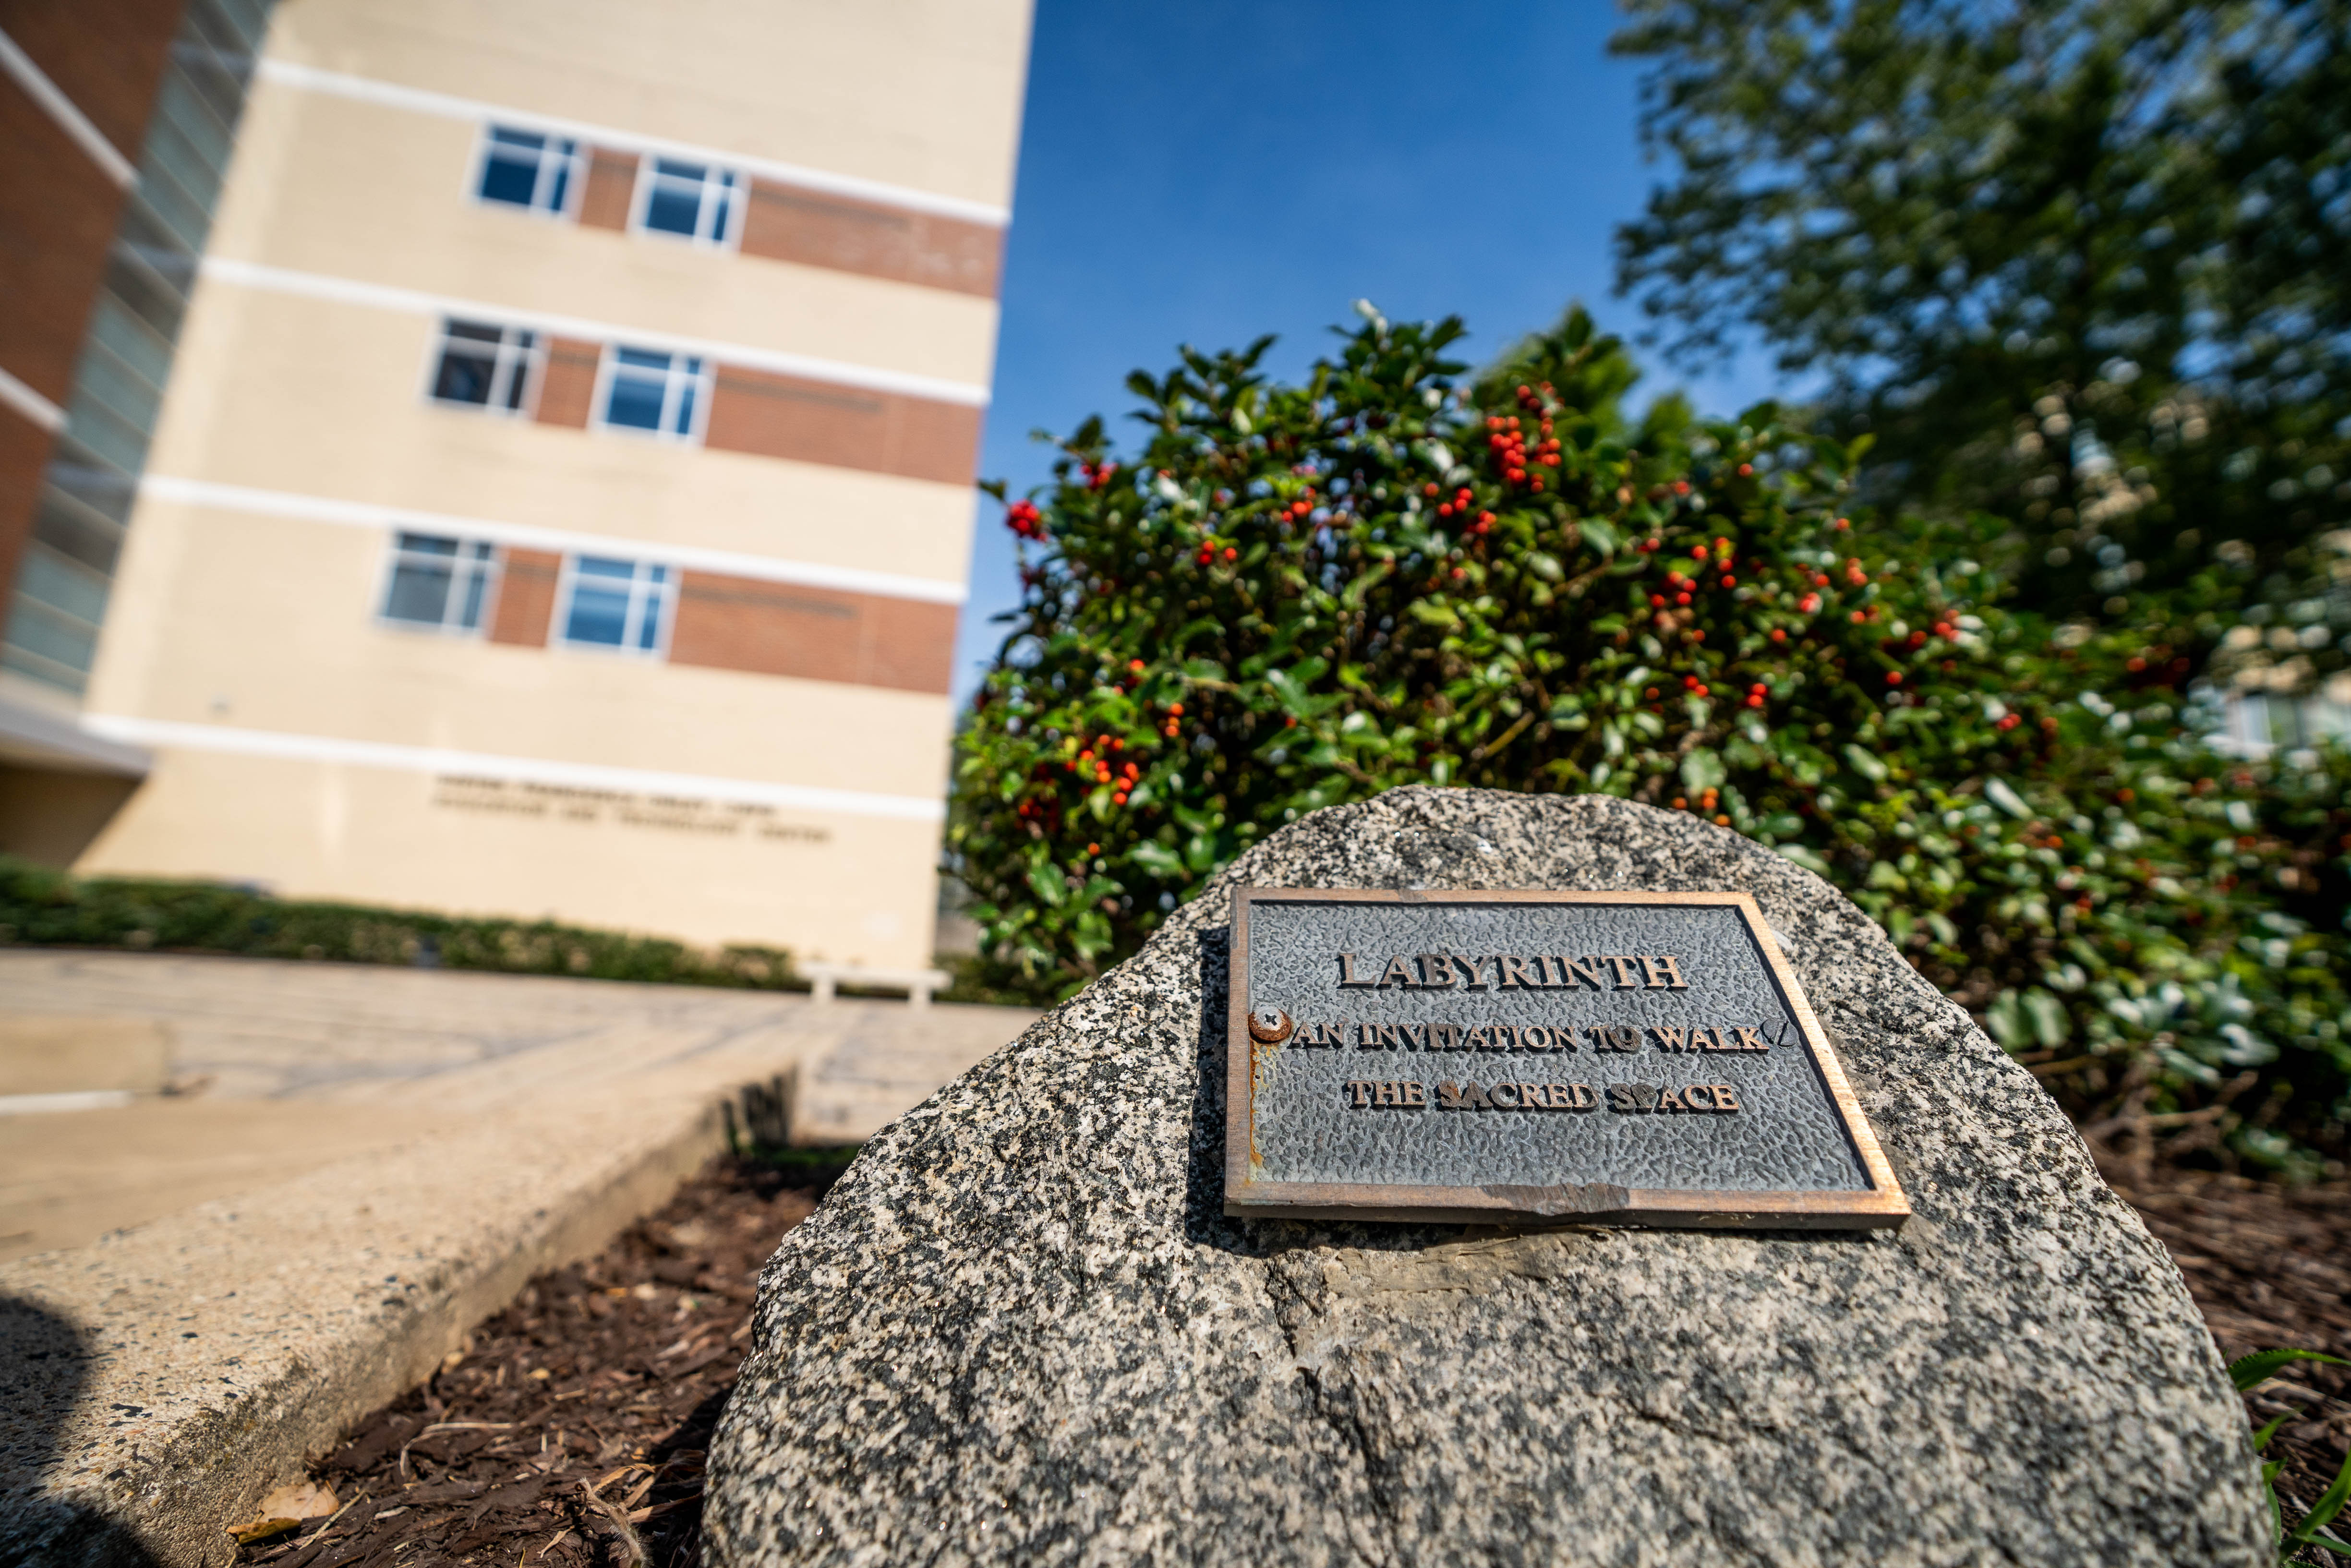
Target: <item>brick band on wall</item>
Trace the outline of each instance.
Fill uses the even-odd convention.
[[[941,695],[949,691],[957,611],[953,605],[800,587],[688,570],[682,580],[668,653],[671,663]]]
[[[597,343],[556,336],[549,340],[534,415],[538,423],[584,429],[589,424],[594,389],[600,367],[601,350]]]
[[[1002,236],[994,227],[754,180],[740,240],[742,254],[829,268],[993,298],[998,293]]]
[[[584,226],[619,231],[627,227],[640,162],[636,155],[601,148],[590,148],[587,180],[580,204],[579,222]]]
[[[962,486],[974,480],[982,414],[977,408],[860,389],[724,365],[718,371],[704,441],[711,448],[836,465]]]
[[[487,636],[492,643],[542,647],[548,643],[562,559],[555,553],[508,548],[500,553],[501,572],[495,609]]]

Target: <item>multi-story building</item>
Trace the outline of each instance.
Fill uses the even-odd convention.
[[[77,711],[168,371],[270,0],[9,0],[0,6],[0,850],[68,862],[121,804],[149,764],[146,753],[83,731]]]
[[[967,580],[977,436],[987,393],[1027,42],[1027,0],[299,0],[271,16],[150,444],[134,465],[120,553],[68,609],[97,635],[78,665],[22,572],[7,636],[8,688],[21,703],[70,704],[81,742],[152,762],[111,801],[25,779],[0,789],[15,838],[65,845],[78,870],[236,879],[292,894],[563,919],[717,941],[763,941],[838,962],[904,968],[927,960],[948,746],[950,650]]]

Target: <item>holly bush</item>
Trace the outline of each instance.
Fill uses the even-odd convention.
[[[1699,815],[1829,877],[2102,1134],[2302,1170],[2341,1150],[2351,1102],[2351,949],[2340,921],[2351,838],[2341,755],[2236,762],[2202,747],[2187,693],[2208,629],[2153,623],[2086,640],[2001,608],[2008,585],[1980,562],[2000,522],[1936,527],[1856,510],[1852,478],[1864,448],[1804,432],[1767,404],[1731,421],[1699,421],[1669,397],[1635,422],[1622,406],[1635,374],[1622,347],[1577,309],[1477,376],[1447,355],[1460,323],[1365,320],[1296,385],[1259,371],[1270,340],[1129,378],[1145,439],[1123,459],[1097,417],[1061,442],[1051,486],[1007,506],[1022,553],[1023,601],[961,727],[948,837],[952,866],[976,894],[990,982],[1042,999],[1069,993],[1123,956],[1241,849],[1304,812],[1408,783],[1614,794]]]

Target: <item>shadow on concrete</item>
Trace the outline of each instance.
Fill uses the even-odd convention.
[[[89,1507],[45,1495],[43,1483],[65,1459],[59,1449],[65,1425],[85,1398],[95,1354],[73,1323],[20,1298],[0,1295],[0,1568],[155,1568],[156,1560],[133,1531]]]

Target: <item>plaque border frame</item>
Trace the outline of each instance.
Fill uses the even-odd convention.
[[[1906,1195],[1858,1103],[1843,1065],[1752,894],[1740,890],[1689,892],[1294,888],[1247,885],[1234,889],[1228,985],[1224,1213],[1243,1218],[1529,1225],[1595,1225],[1743,1229],[1848,1229],[1898,1227],[1911,1213]],[[1250,1179],[1248,1153],[1254,1140],[1256,1045],[1249,1032],[1248,937],[1250,910],[1255,903],[1673,904],[1732,908],[1739,913],[1788,1003],[1834,1108],[1872,1184],[1863,1191],[1737,1191],[1604,1186],[1513,1189],[1509,1195],[1473,1186],[1279,1182]]]

